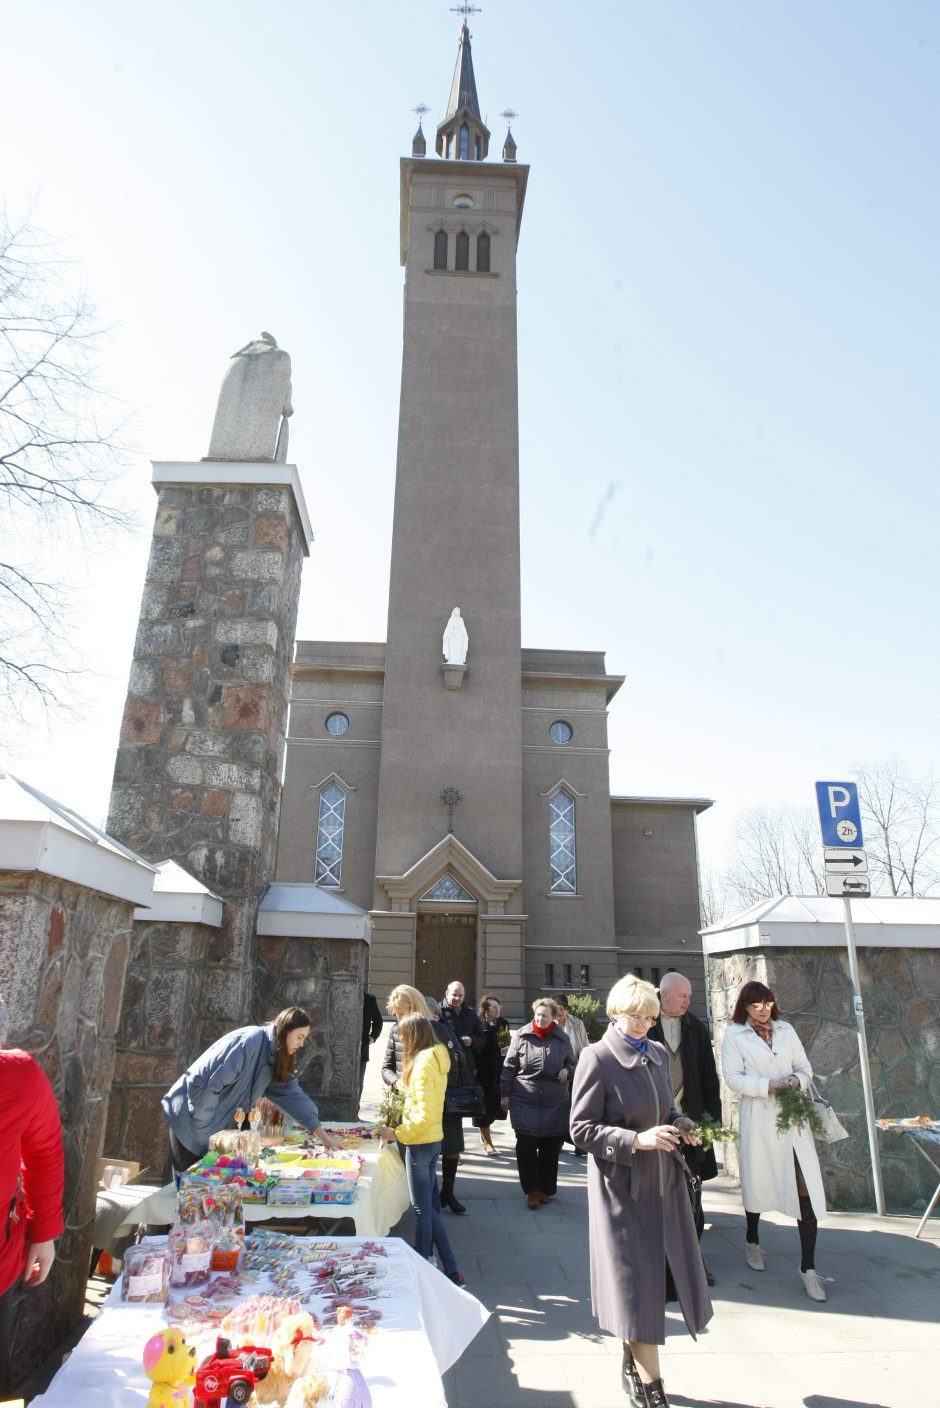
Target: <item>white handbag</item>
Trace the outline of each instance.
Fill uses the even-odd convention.
[[[810,1097],[822,1122],[822,1132],[817,1136],[821,1142],[832,1144],[843,1141],[849,1137],[848,1131],[843,1127],[836,1114],[831,1103],[823,1097],[816,1086],[814,1081],[810,1081]]]

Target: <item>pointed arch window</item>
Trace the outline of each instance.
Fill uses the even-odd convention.
[[[433,266],[435,270],[446,270],[447,266],[448,250],[448,236],[445,230],[441,229],[436,232],[434,240],[434,257]]]
[[[554,894],[575,894],[577,889],[576,862],[575,800],[563,787],[549,799],[549,836],[550,892]]]
[[[456,235],[455,248],[455,270],[469,271],[470,237],[466,231],[461,231]]]
[[[316,852],[315,883],[324,887],[340,887],[344,835],[346,794],[334,781],[320,791]]]
[[[476,271],[490,273],[490,235],[484,231],[477,236],[476,259]]]
[[[459,137],[459,158],[465,160],[469,158],[469,129],[466,123],[461,125]]]

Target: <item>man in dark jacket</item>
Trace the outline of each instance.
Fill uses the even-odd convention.
[[[365,1075],[369,1059],[369,1048],[381,1033],[383,1028],[382,1016],[375,996],[368,992],[364,994],[359,1087],[359,1095],[361,1099]]]
[[[649,1038],[664,1044],[667,1053],[670,1077],[676,1108],[698,1122],[705,1113],[720,1124],[722,1115],[719,1081],[710,1037],[706,1026],[688,1010],[692,992],[691,982],[678,972],[671,971],[664,975],[659,988],[661,1015],[649,1032]],[[690,1170],[703,1181],[717,1177],[717,1165],[713,1149],[705,1150],[686,1144],[682,1151]],[[700,1239],[704,1228],[700,1187],[695,1198],[694,1214],[697,1233]],[[706,1278],[709,1285],[714,1284],[714,1278],[706,1266]]]
[[[476,1080],[476,1057],[485,1045],[485,1033],[480,1019],[471,1006],[465,1005],[465,989],[458,979],[448,985],[444,1001],[441,1006],[440,1021],[454,1032],[463,1049],[471,1079]]]

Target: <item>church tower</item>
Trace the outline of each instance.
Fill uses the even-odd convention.
[[[411,157],[401,161],[401,260],[405,268],[404,341],[390,585],[376,847],[374,971],[380,961],[382,917],[404,900],[401,881],[414,865],[447,840],[432,869],[446,872],[481,908],[481,943],[498,911],[500,932],[521,901],[522,839],[518,403],[517,399],[516,252],[528,167],[486,160],[490,135],[480,115],[468,27],[463,24],[447,113],[437,130],[436,149],[442,159]],[[455,962],[469,986],[476,981],[471,925],[423,924],[419,915],[415,979],[423,991],[435,992]],[[465,670],[448,668],[443,659],[442,636],[455,607],[460,610],[469,638]],[[484,897],[472,864],[502,883],[498,899]],[[519,971],[502,975],[503,987],[522,985]],[[441,875],[421,874],[426,894]],[[521,917],[514,922],[513,952],[518,952]],[[455,842],[473,858],[455,861]],[[420,895],[406,896],[411,917]]]

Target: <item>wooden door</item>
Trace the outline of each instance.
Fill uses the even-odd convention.
[[[416,934],[415,985],[423,994],[442,1000],[447,986],[451,981],[458,980],[464,985],[468,1002],[472,1000],[476,985],[476,947],[477,915],[431,915],[418,914]]]

